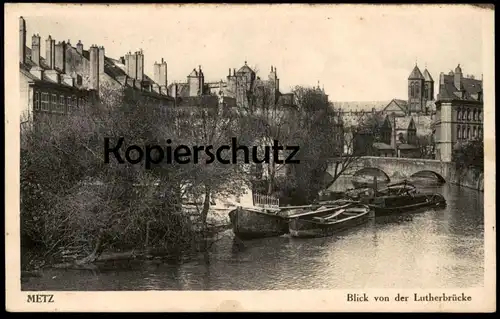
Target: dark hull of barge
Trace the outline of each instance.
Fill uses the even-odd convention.
[[[242,208],[238,208],[229,212],[232,229],[235,236],[243,240],[247,240],[260,238],[280,236],[288,233],[288,220],[277,214],[263,210]]]

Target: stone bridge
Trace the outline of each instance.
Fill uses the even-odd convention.
[[[449,182],[454,173],[454,168],[450,163],[437,160],[410,158],[386,157],[361,157],[344,172],[344,175],[356,176],[363,175],[371,175],[376,174],[385,176],[386,180],[395,180],[408,178],[418,176],[422,174],[433,174],[436,178],[442,182]],[[328,172],[333,175],[335,170],[335,160],[332,160],[331,164],[329,165]]]

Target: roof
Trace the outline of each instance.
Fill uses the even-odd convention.
[[[208,95],[204,96],[184,97],[182,97],[178,102],[178,106],[180,107],[184,106],[189,107],[196,106],[211,107],[215,107],[219,105],[219,100],[217,96],[213,95]]]
[[[379,110],[383,110],[387,105],[390,101],[388,100],[384,100],[382,101],[336,101],[332,102],[334,108],[336,109],[341,108],[343,112],[349,111],[354,112],[371,112],[373,108],[377,111]]]
[[[438,100],[446,99],[461,100],[475,101],[479,101],[479,93],[483,93],[483,85],[482,80],[474,79],[472,78],[462,77],[460,82],[461,86],[461,91],[455,87],[454,78],[454,73],[448,74],[441,73],[440,78],[441,76],[439,89]],[[463,94],[459,93],[462,92]]]
[[[193,69],[189,75],[187,76],[190,77],[198,77],[198,71],[197,73],[196,69]]]
[[[424,78],[425,81],[428,82],[434,82],[433,79],[430,74],[428,70],[426,69],[425,69],[423,74]]]
[[[185,97],[189,96],[189,85],[186,83],[173,83],[169,85],[168,86],[168,90],[173,96],[173,87],[176,86],[177,86],[177,91],[176,96],[179,97]]]
[[[400,99],[393,99],[386,105],[383,111],[384,111],[392,105],[396,105],[398,107],[405,113],[409,112],[408,111],[408,102],[404,100]]]
[[[411,121],[414,118],[410,117],[397,117],[394,119],[395,123],[396,130],[407,130],[409,126]]]
[[[49,83],[63,87],[82,89],[87,89],[80,86],[75,83],[75,86],[71,86],[63,82],[57,83],[47,76],[47,71],[54,71],[62,75],[63,73],[58,70],[50,69],[44,57],[40,56],[40,65],[38,66],[31,60],[32,49],[26,46],[26,56],[25,63],[20,65],[20,69],[23,75],[27,76],[31,81]],[[122,85],[124,85],[138,89],[141,89],[141,84],[126,76],[126,66],[118,60],[105,56],[105,60],[104,71],[109,77]],[[42,79],[38,79],[29,72],[34,67],[41,67],[44,71]],[[144,73],[143,80],[143,84],[154,84],[155,82],[148,76]],[[90,55],[88,50],[84,50],[82,53],[83,58],[89,60]],[[154,92],[148,92],[149,95],[165,98],[167,96]],[[73,49],[76,55],[76,48],[70,45],[69,49]]]
[[[256,73],[249,67],[248,66],[246,60],[244,66],[243,66],[236,72],[239,73]]]
[[[380,150],[393,150],[393,147],[385,143],[377,142],[375,143],[373,143],[373,147]]]
[[[422,79],[423,81],[424,77],[421,72],[417,65],[416,64],[410,75],[408,78],[408,80],[421,79]]]

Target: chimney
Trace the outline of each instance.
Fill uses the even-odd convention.
[[[137,78],[137,55],[136,53],[132,54],[130,52],[125,56],[126,62],[126,66],[127,74],[130,78],[135,79]]]
[[[99,88],[99,49],[96,45],[92,45],[89,49],[90,61],[90,70],[89,75],[90,79],[89,84],[90,89],[96,90],[96,92]]]
[[[125,71],[127,76],[130,77],[130,52],[129,52],[124,56],[125,64]]]
[[[231,68],[229,68],[229,71],[228,76],[231,76]]]
[[[79,40],[76,46],[77,52],[81,55],[83,55],[83,43],[82,45],[81,40]]]
[[[59,70],[60,72],[65,73],[65,54],[66,52],[65,47],[66,45],[64,41],[62,42],[58,42],[55,46],[55,50],[54,54],[55,58],[54,57],[55,63],[55,69]]]
[[[460,91],[462,87],[461,85],[461,81],[463,77],[462,71],[459,63],[455,70],[454,77],[454,85],[456,89]]]
[[[54,49],[53,43],[56,41],[52,40],[50,34],[46,41],[46,55],[45,57],[46,63],[50,70],[54,68],[53,60],[54,62],[54,52],[53,47]]]
[[[160,73],[160,64],[155,61],[153,69],[153,73],[154,77],[153,79],[155,83],[159,83]]]
[[[19,19],[19,45],[20,49],[19,54],[19,62],[24,64],[25,63],[26,53],[26,24],[24,18],[21,16]]]
[[[440,75],[440,80],[439,84],[442,85],[446,84],[445,83],[444,78],[445,75],[444,72],[441,72]]]
[[[40,37],[38,34],[34,34],[32,37],[32,48],[31,59],[35,64],[39,66],[40,64]]]
[[[123,57],[122,55],[119,60],[121,64],[125,65],[126,64],[125,59],[124,55]]]
[[[159,64],[159,73],[158,82],[157,82],[162,88],[166,90],[167,84],[167,65],[166,61],[163,60],[163,57],[162,60],[161,64]]]
[[[137,57],[136,59],[137,63],[137,80],[139,81],[143,81],[144,75],[144,56],[142,50],[142,49],[136,53]]]
[[[101,45],[98,49],[99,61],[99,76],[103,75],[105,72],[104,65],[105,67],[105,48],[102,46]]]

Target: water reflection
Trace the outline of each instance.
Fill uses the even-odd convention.
[[[230,231],[213,246],[209,256],[199,256],[190,261],[178,264],[170,264],[161,260],[108,263],[96,271],[48,270],[39,278],[31,278],[23,283],[23,289],[44,290],[193,290],[280,289],[389,288],[444,288],[481,286],[483,282],[484,232],[483,193],[451,185],[428,185],[423,191],[439,192],[447,198],[447,206],[442,209],[424,209],[416,213],[387,218],[378,218],[370,223],[332,237],[311,239],[290,238],[286,236],[241,242],[235,240]]]

